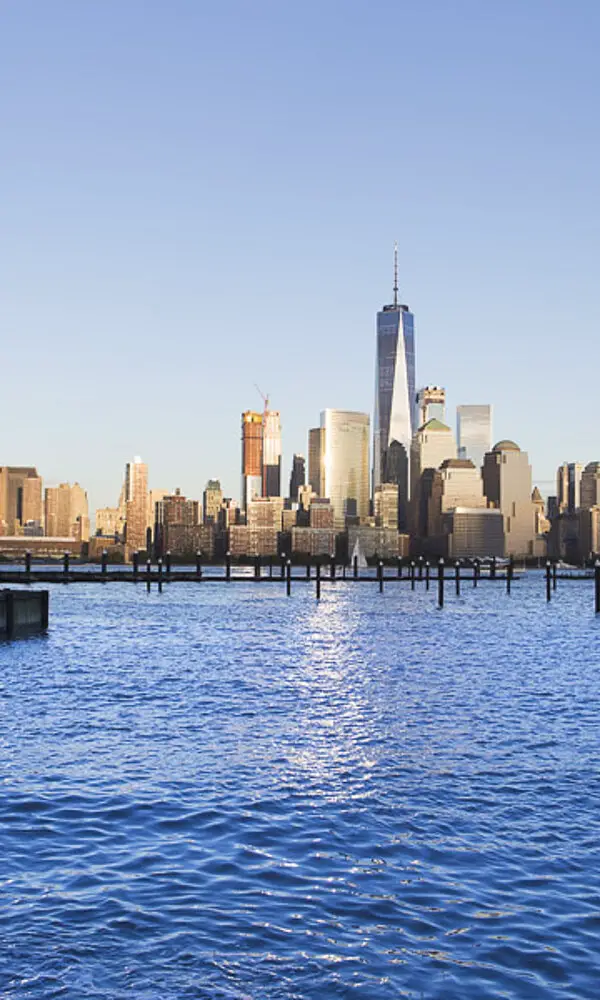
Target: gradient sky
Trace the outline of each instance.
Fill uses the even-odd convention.
[[[208,477],[220,477],[226,492],[239,498],[240,411],[262,406],[256,382],[281,412],[286,479],[294,450],[307,454],[306,434],[326,406],[373,411],[375,311],[391,298],[393,241],[399,242],[401,296],[416,316],[417,382],[446,385],[452,426],[456,403],[493,403],[495,438],[512,437],[529,453],[536,479],[547,493],[559,462],[599,460],[598,405],[600,298],[598,294],[600,151],[598,118],[600,3],[544,0],[427,0],[423,2],[326,0],[209,3],[202,0],[1,0],[0,5],[0,392],[0,464],[36,464],[46,483],[78,479],[88,490],[92,507],[116,503],[125,462],[139,453],[150,466],[150,484],[199,496]]]

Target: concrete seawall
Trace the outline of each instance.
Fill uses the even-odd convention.
[[[47,590],[23,591],[18,590],[0,589],[0,638],[12,638],[17,635],[48,629],[48,615],[49,595]]]

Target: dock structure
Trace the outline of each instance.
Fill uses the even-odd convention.
[[[45,590],[22,590],[0,589],[0,638],[6,638],[11,639],[19,635],[40,631],[45,631],[48,627],[49,605],[49,592]]]

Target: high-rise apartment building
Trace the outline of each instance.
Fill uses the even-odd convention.
[[[535,554],[535,509],[531,499],[532,491],[531,467],[529,463],[527,453],[521,451],[518,445],[509,440],[501,440],[484,456],[483,471],[484,492],[490,504],[502,511],[504,521],[505,555],[523,556]]]
[[[212,524],[216,525],[219,521],[219,516],[223,499],[223,494],[220,482],[219,480],[208,480],[203,493],[203,522],[205,525]]]
[[[326,408],[321,415],[321,428],[324,432],[322,442],[324,449],[321,462],[322,468],[321,495],[330,499],[334,512],[335,529],[343,530],[348,516],[366,518],[369,514],[369,418],[367,414]]]
[[[300,488],[305,485],[306,480],[305,461],[304,456],[298,454],[294,454],[292,464],[292,469],[290,477],[289,498],[294,503],[298,503],[298,493]]]
[[[600,505],[600,462],[590,462],[585,467],[582,473],[581,478],[580,507],[585,510]]]
[[[45,527],[45,535],[49,537],[72,538],[78,538],[83,541],[89,540],[89,519],[87,493],[79,484],[60,483],[58,487],[46,487],[44,501],[45,515],[44,519]]]
[[[133,461],[126,465],[125,475],[124,492],[126,519],[125,535],[128,555],[136,551],[146,550],[146,536],[148,513],[148,467],[139,457],[135,457]]]
[[[442,422],[445,422],[445,389],[438,386],[426,386],[419,390],[417,394],[418,426],[422,426],[431,419],[437,419]]]
[[[242,509],[247,510],[248,504],[253,498],[262,495],[263,461],[263,415],[253,411],[244,411],[242,415],[242,468],[241,501]]]
[[[124,530],[124,524],[118,507],[104,507],[96,510],[95,515],[95,531],[97,535],[106,536],[115,536],[122,537]]]
[[[471,460],[476,467],[481,469],[485,454],[491,451],[492,443],[492,406],[487,405],[461,405],[457,407],[457,432],[458,458]]]
[[[400,490],[400,519],[404,520],[409,491],[409,460],[412,438],[417,427],[415,361],[414,318],[408,307],[398,303],[397,250],[395,256],[393,304],[384,306],[377,316],[377,342],[373,442],[373,489],[384,482],[398,483]]]
[[[279,411],[265,410],[263,416],[262,471],[262,497],[278,497],[282,495],[281,486],[281,428]]]
[[[42,481],[34,467],[0,467],[0,533],[11,535],[18,533],[19,529],[28,521],[32,521],[42,523],[43,517],[42,488]]]

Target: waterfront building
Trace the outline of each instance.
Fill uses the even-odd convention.
[[[272,557],[277,556],[279,532],[276,528],[264,527],[253,527],[246,525],[234,525],[229,530],[229,550],[233,558],[261,556],[266,557]]]
[[[198,552],[206,559],[212,559],[214,552],[215,528],[213,524],[186,524],[173,523],[165,525],[163,530],[162,547],[163,552],[169,551],[174,558],[194,561]]]
[[[411,446],[411,472],[412,494],[411,503],[413,536],[423,538],[428,536],[428,506],[435,472],[446,459],[456,459],[456,442],[450,427],[433,417],[415,433]]]
[[[335,527],[339,530],[344,528],[347,516],[366,518],[369,514],[369,418],[367,414],[335,409],[325,409],[321,415],[321,428],[323,432],[323,446],[321,495],[330,499],[334,512]]]
[[[314,493],[318,496],[323,496],[322,489],[322,482],[323,476],[322,467],[322,463],[324,455],[324,431],[322,427],[318,427],[309,430],[309,449],[308,472],[308,482]]]
[[[477,469],[481,469],[485,454],[491,451],[492,443],[492,406],[486,405],[458,405],[457,410],[457,432],[458,458],[471,460]]]
[[[500,510],[504,519],[505,555],[523,556],[536,554],[535,510],[531,498],[532,491],[531,468],[527,455],[511,440],[501,440],[484,457],[483,471],[484,491],[490,505]]]
[[[379,528],[391,529],[398,530],[398,522],[399,488],[397,484],[391,483],[383,483],[375,487],[374,496],[374,511],[375,525]]]
[[[171,491],[167,489],[156,489],[149,490],[148,496],[148,508],[146,528],[154,532],[155,525],[157,520],[156,513],[156,504],[171,495]]]
[[[409,494],[409,458],[412,439],[418,425],[416,395],[414,317],[407,306],[398,302],[397,252],[395,248],[393,303],[383,307],[377,315],[376,369],[373,436],[373,490],[382,483],[397,483],[400,491],[400,528],[405,527]]]
[[[363,556],[368,559],[378,558],[387,560],[407,556],[409,552],[409,537],[398,532],[396,528],[388,528],[363,525],[361,526],[349,526],[348,531],[348,552],[351,556],[358,542],[358,547]]]
[[[442,520],[442,533],[445,538],[445,549],[440,549],[437,554],[447,556],[452,559],[469,558],[503,557],[505,553],[504,520],[501,510],[483,507],[471,508],[458,506],[444,513]]]
[[[44,535],[0,535],[0,556],[10,559],[23,559],[28,551],[34,559],[53,558],[61,558],[66,551],[71,555],[77,557],[81,552],[81,540],[70,537],[48,537]]]
[[[12,535],[27,521],[43,521],[42,482],[35,467],[13,467],[5,466],[0,468],[0,532],[8,536]]]
[[[446,396],[444,388],[437,386],[426,386],[419,390],[417,394],[418,426],[422,426],[430,420],[435,418],[444,423],[446,418],[445,413],[445,408]]]
[[[294,454],[292,464],[292,469],[290,477],[289,497],[292,502],[298,502],[298,496],[300,488],[305,486],[306,480],[305,459],[303,455],[298,454]]]
[[[219,521],[219,514],[223,500],[223,493],[221,487],[220,480],[208,480],[203,493],[203,521],[205,525],[210,524],[217,524]]]
[[[245,411],[242,415],[242,483],[241,504],[243,511],[247,510],[248,504],[253,498],[262,496],[263,466],[263,415],[253,411]]]
[[[579,513],[580,525],[579,533],[580,535],[580,557],[582,560],[587,559],[594,559],[600,556],[600,505],[594,505],[590,507],[582,508]]]
[[[44,513],[45,535],[51,537],[69,537],[76,538],[81,537],[82,541],[89,541],[89,523],[87,494],[79,484],[60,483],[58,487],[46,487],[44,501]]]
[[[278,497],[282,495],[281,484],[281,428],[279,411],[265,410],[263,416],[262,471],[262,497]]]
[[[178,487],[173,494],[165,496],[156,503],[155,516],[156,524],[161,526],[178,525],[191,527],[197,525],[199,521],[199,506],[198,501],[187,499]]]
[[[148,468],[138,455],[132,461],[126,464],[124,486],[126,551],[127,557],[134,552],[146,549],[146,535],[148,512]]]
[[[589,509],[600,504],[600,462],[590,462],[585,467],[581,476],[580,507],[584,509]]]
[[[330,557],[335,551],[336,534],[332,528],[318,527],[299,526],[291,528],[291,541],[292,553],[300,556],[319,557]]]

